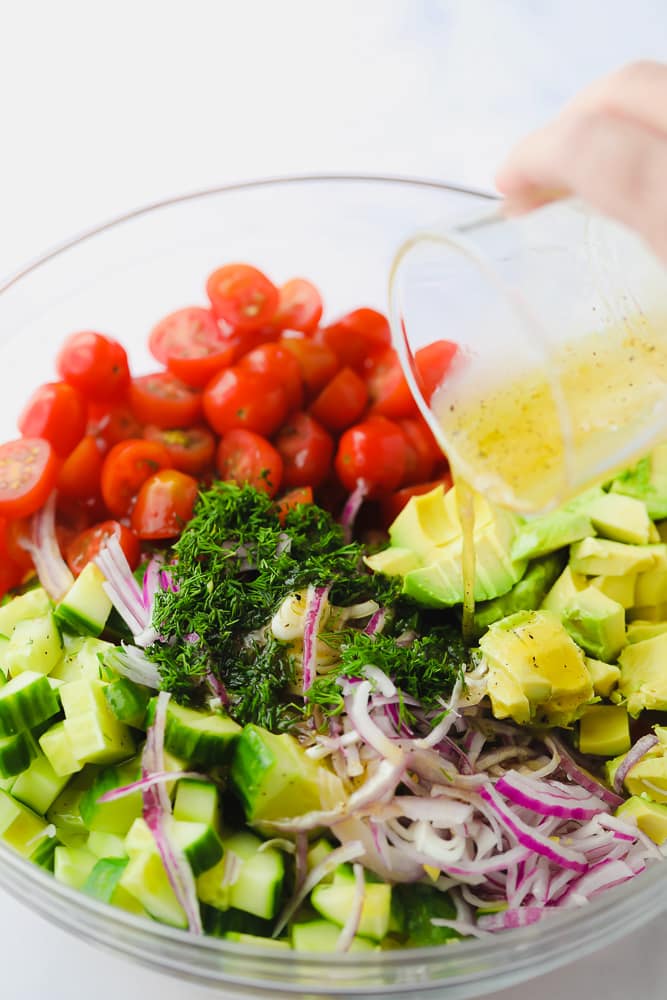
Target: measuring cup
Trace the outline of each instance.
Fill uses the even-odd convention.
[[[390,281],[390,307],[394,342],[413,395],[457,475],[495,503],[528,514],[546,511],[633,461],[667,433],[667,272],[632,231],[573,200],[557,202],[520,217],[506,217],[501,201],[492,213],[453,225],[439,224],[410,238],[397,252]],[[420,348],[442,339],[454,341],[458,347],[445,372],[425,370],[433,353],[418,354]]]

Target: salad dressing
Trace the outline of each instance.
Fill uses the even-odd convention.
[[[462,625],[463,640],[468,645],[472,645],[474,638],[474,612],[475,608],[474,587],[475,580],[474,513],[474,496],[472,488],[460,476],[456,476],[456,496],[457,510],[461,527],[462,537],[462,562],[463,596]]]

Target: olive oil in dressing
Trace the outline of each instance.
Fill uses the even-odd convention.
[[[474,501],[474,495],[470,486],[461,477],[455,476],[457,511],[461,527],[462,537],[462,563],[463,597],[462,631],[464,643],[469,646],[473,644],[475,636],[474,623],[475,597],[474,599],[475,568],[474,525],[475,520]]]

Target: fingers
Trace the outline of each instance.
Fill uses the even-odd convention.
[[[629,65],[590,86],[574,99],[565,112],[593,112],[598,110],[611,112],[634,120],[648,128],[667,135],[667,65],[648,61],[641,61]]]

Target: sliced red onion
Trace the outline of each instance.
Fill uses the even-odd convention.
[[[325,603],[329,593],[330,587],[315,587],[311,585],[308,588],[304,621],[303,644],[303,689],[304,695],[309,689],[316,677],[316,646],[319,627]]]
[[[550,741],[556,749],[560,757],[560,765],[562,769],[574,783],[580,785],[588,791],[602,799],[610,808],[617,808],[624,800],[595,779],[592,775],[581,767],[574,759],[559,739],[552,738],[546,740],[548,746]]]
[[[460,676],[455,682],[449,702],[445,704],[445,712],[443,717],[440,721],[425,738],[415,740],[415,746],[421,749],[428,749],[435,746],[445,738],[451,728],[457,717],[457,708],[462,688],[462,680]]]
[[[144,607],[147,611],[152,609],[155,595],[158,590],[162,589],[161,584],[160,573],[162,566],[162,560],[154,555],[147,564],[144,572],[142,588],[142,602]]]
[[[344,540],[347,542],[351,540],[355,522],[359,511],[368,493],[368,487],[364,480],[358,480],[357,484],[353,492],[349,496],[344,506],[340,519],[340,523],[343,529]]]
[[[564,907],[585,904],[594,896],[601,891],[612,887],[626,881],[634,876],[633,870],[622,860],[609,860],[605,859],[591,869],[585,874],[570,885],[566,893],[559,898],[558,905]]]
[[[413,820],[428,821],[437,829],[450,829],[461,826],[471,819],[473,812],[473,807],[470,803],[433,797],[427,798],[419,798],[415,796],[400,796],[395,801],[400,805],[401,815]]]
[[[97,801],[101,803],[111,802],[139,791],[143,791],[155,785],[185,778],[190,778],[208,782],[211,778],[199,772],[189,771],[163,771],[152,773],[126,785],[114,788],[100,796]]]
[[[346,811],[352,813],[365,807],[378,804],[385,801],[389,795],[393,795],[406,767],[407,760],[401,760],[397,764],[385,759],[380,762],[375,771],[370,777],[350,795],[346,805]]]
[[[655,734],[651,733],[645,735],[638,740],[626,754],[616,769],[614,776],[613,784],[614,790],[621,795],[623,788],[623,784],[628,773],[655,745],[659,742]]]
[[[371,718],[368,704],[372,686],[368,680],[364,680],[356,685],[351,695],[346,696],[346,706],[348,717],[352,726],[359,734],[364,742],[373,748],[379,754],[394,764],[399,765],[403,763],[405,755],[401,748],[384,734],[378,726]]]
[[[299,891],[308,874],[308,862],[307,858],[308,852],[308,838],[305,832],[296,833],[295,842],[295,879],[294,892]]]
[[[546,914],[544,907],[528,906],[524,908],[508,909],[492,914],[486,914],[479,917],[477,925],[480,930],[495,931],[527,926],[541,920]]]
[[[331,851],[324,859],[309,872],[299,889],[292,896],[280,915],[274,928],[272,937],[278,937],[304,899],[321,880],[341,864],[359,859],[364,853],[363,844],[359,841],[353,841]]]
[[[373,683],[375,689],[385,698],[391,698],[398,697],[396,687],[389,677],[379,668],[370,664],[366,664],[362,670],[367,679]]]
[[[511,769],[495,782],[495,788],[507,799],[524,808],[545,816],[582,821],[591,819],[605,808],[605,804],[596,796],[589,795],[586,800],[573,796],[568,799],[561,792],[552,789],[546,781],[536,782]]]
[[[262,844],[257,849],[257,853],[261,853],[274,848],[293,855],[296,854],[297,848],[295,842],[282,838],[277,837],[262,842]]]
[[[103,588],[108,597],[131,631],[137,645],[144,646],[151,644],[157,638],[157,634],[151,627],[152,609],[146,609],[141,592],[117,538],[113,535],[93,560],[105,577]]]
[[[156,666],[146,656],[143,651],[134,646],[123,643],[120,647],[116,647],[106,654],[105,663],[120,675],[126,677],[134,682],[157,690],[160,685],[160,677]]]
[[[365,879],[363,866],[355,862],[353,866],[355,885],[354,894],[348,915],[335,947],[336,952],[348,952],[359,927],[365,898]]]
[[[370,636],[381,633],[383,629],[386,620],[387,612],[385,608],[380,607],[371,617],[364,630],[365,633]]]
[[[55,532],[56,491],[53,491],[42,508],[33,515],[31,526],[31,538],[21,544],[30,553],[40,582],[52,600],[57,603],[64,597],[74,582],[74,577],[62,556]]]
[[[219,700],[220,704],[225,707],[230,704],[230,698],[225,686],[219,678],[218,679],[211,669],[208,669],[206,675],[206,680],[211,691],[214,697]]]

